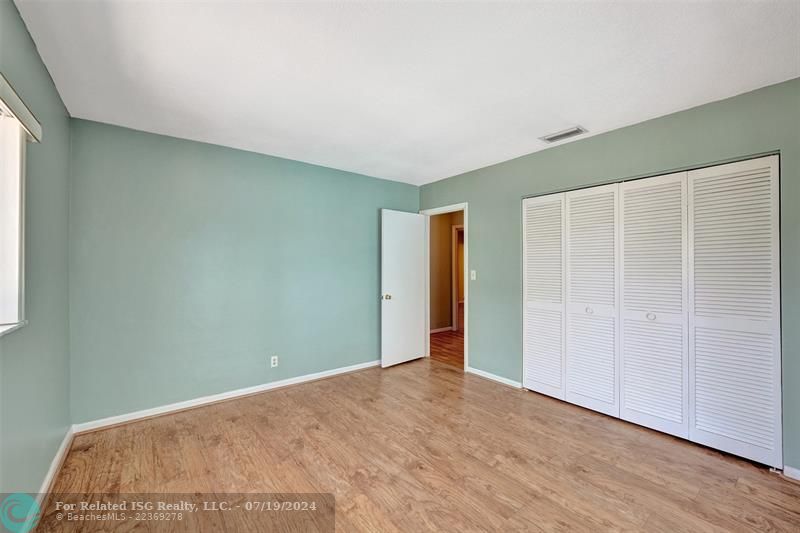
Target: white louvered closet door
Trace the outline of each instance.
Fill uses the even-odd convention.
[[[686,172],[623,183],[621,194],[621,259],[622,277],[621,284],[620,415],[622,419],[688,439],[688,320],[686,243],[687,237],[686,188]]]
[[[524,271],[523,384],[526,388],[564,400],[564,292],[563,275],[564,253],[564,193],[523,200],[523,265]]]
[[[690,440],[776,467],[782,467],[781,404],[779,212],[778,156],[772,156],[689,172],[689,260],[690,334],[689,338],[690,398]]]
[[[618,387],[618,282],[618,183],[566,193],[566,400],[573,403],[613,416],[619,416]]]

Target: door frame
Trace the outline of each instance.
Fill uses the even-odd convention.
[[[451,225],[451,309],[452,313],[451,318],[451,331],[457,331],[459,323],[458,316],[459,316],[458,309],[459,302],[458,299],[458,268],[457,264],[458,252],[458,235],[459,231],[465,232],[463,224]],[[466,289],[466,278],[464,278],[465,287]],[[465,304],[466,302],[466,292],[465,294]]]
[[[419,211],[426,216],[425,231],[426,235],[425,264],[425,281],[426,285],[425,296],[425,321],[426,325],[425,356],[430,358],[430,337],[431,331],[430,320],[430,217],[454,212],[463,211],[464,249],[464,321],[465,325],[464,332],[464,371],[469,370],[469,352],[468,348],[469,328],[469,282],[469,253],[468,202],[463,202]]]

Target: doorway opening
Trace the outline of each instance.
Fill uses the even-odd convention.
[[[428,313],[428,353],[432,360],[465,370],[467,366],[466,344],[467,322],[467,243],[466,204],[422,212],[428,215]]]

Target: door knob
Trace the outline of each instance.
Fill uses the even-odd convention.
[[[382,298],[386,300],[390,300],[392,299],[392,295],[387,293],[388,294],[383,295],[383,297]]]

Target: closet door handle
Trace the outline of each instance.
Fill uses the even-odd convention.
[[[656,315],[654,313],[650,312],[649,311],[646,315],[647,320],[652,321],[653,321],[656,319]]]
[[[593,308],[588,306],[585,309],[586,314],[592,315],[594,312]]]

